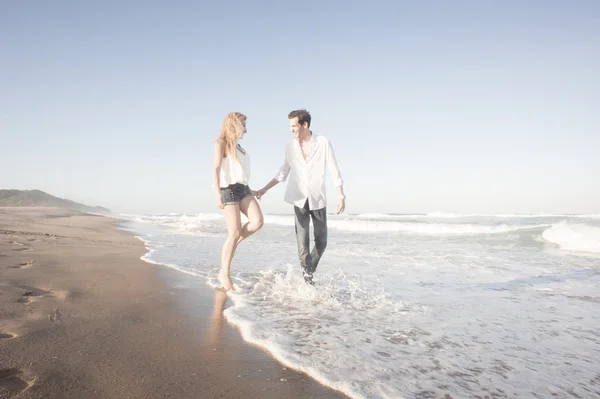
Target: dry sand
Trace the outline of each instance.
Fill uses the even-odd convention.
[[[222,312],[228,302],[225,294],[198,283],[193,290],[177,272],[139,260],[146,251],[143,244],[130,233],[116,229],[114,219],[51,208],[0,208],[0,398],[283,398],[345,398],[342,394],[327,388],[303,374],[285,368],[264,351],[243,341],[238,331],[224,320]]]

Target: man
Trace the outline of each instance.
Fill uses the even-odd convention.
[[[334,153],[333,147],[327,138],[318,135],[314,135],[310,129],[311,116],[308,111],[302,109],[290,112],[288,116],[294,139],[286,147],[284,163],[275,177],[266,186],[259,190],[257,195],[259,199],[269,190],[280,182],[285,181],[290,176],[284,199],[294,206],[295,226],[299,257],[305,280],[308,284],[313,284],[313,275],[327,245],[326,188],[325,181],[326,167],[328,167],[338,192],[337,215],[345,210],[345,196],[343,190],[343,182]],[[311,253],[309,246],[309,226],[311,217],[313,224],[315,246]]]

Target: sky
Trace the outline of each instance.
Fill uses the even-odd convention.
[[[270,181],[283,162],[285,144],[292,139],[287,116],[292,109],[305,108],[312,112],[312,132],[331,139],[345,183],[346,213],[600,213],[600,2],[594,1],[354,1],[134,1],[0,1],[0,188],[39,189],[60,197],[123,212],[217,212],[212,186],[213,148],[224,116],[234,110],[248,115],[248,132],[241,143],[253,159],[250,186],[256,190]],[[267,193],[261,202],[264,213],[292,213],[291,205],[284,203],[284,182]],[[328,176],[329,209],[337,205],[332,179]]]

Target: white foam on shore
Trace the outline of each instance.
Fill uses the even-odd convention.
[[[143,242],[144,242],[146,249],[148,252],[140,257],[141,260],[147,263],[162,266],[164,266],[183,273],[189,275],[197,277],[206,277],[206,274],[199,273],[189,269],[185,269],[175,264],[166,263],[162,262],[158,262],[151,259],[152,254],[158,250],[153,247],[151,243],[147,240],[140,236],[134,236],[138,239]]]
[[[259,276],[244,281],[238,279],[239,291],[229,293],[234,305],[223,312],[228,321],[239,327],[244,340],[265,348],[279,361],[289,367],[306,373],[318,381],[353,398],[366,398],[377,397],[386,398],[399,397],[401,391],[395,386],[388,384],[399,370],[391,367],[389,361],[399,356],[389,330],[401,326],[402,320],[414,313],[422,312],[423,308],[412,308],[403,302],[395,300],[383,290],[370,286],[359,277],[345,275],[341,269],[320,274],[317,288],[306,285],[296,267],[289,265],[286,273],[273,270],[263,271]],[[386,320],[386,328],[377,329],[380,320]],[[374,357],[372,352],[376,348],[381,355]],[[368,357],[369,363],[360,361]]]

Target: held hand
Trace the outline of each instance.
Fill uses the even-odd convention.
[[[224,203],[223,198],[221,194],[222,193],[217,193],[216,196],[216,204],[217,208],[222,209],[224,209]]]
[[[345,209],[345,200],[344,198],[340,198],[338,201],[338,203],[336,213],[337,214],[343,213]]]
[[[256,192],[257,193],[256,196],[259,201],[265,193],[266,194],[267,191],[263,189],[261,189]]]

